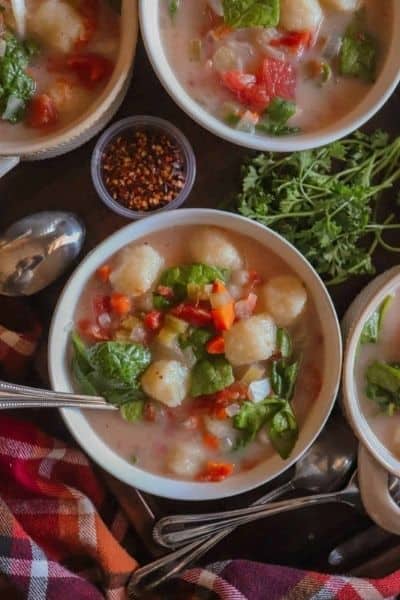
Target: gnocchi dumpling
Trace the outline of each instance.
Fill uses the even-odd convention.
[[[200,471],[205,459],[205,455],[203,449],[197,444],[189,442],[181,442],[173,447],[169,453],[167,459],[167,468],[173,473],[181,477],[194,478]]]
[[[281,0],[281,6],[280,27],[289,31],[312,31],[318,28],[323,18],[323,13],[318,0]]]
[[[189,252],[194,262],[203,263],[213,266],[232,270],[241,268],[242,264],[242,260],[238,251],[223,232],[216,228],[203,228],[196,230],[189,243]]]
[[[62,0],[45,0],[38,5],[36,10],[29,11],[28,28],[29,33],[40,40],[53,50],[63,53],[68,53],[72,52],[76,44],[84,35],[84,24],[78,12],[68,3]]]
[[[296,277],[292,275],[281,275],[273,278],[262,288],[262,295],[265,309],[272,315],[278,326],[286,327],[292,324],[300,315],[304,309],[307,301],[307,292],[302,282]]]
[[[141,245],[125,248],[120,255],[119,261],[116,267],[110,275],[110,280],[111,284],[116,291],[134,297],[143,295],[150,290],[156,281],[164,264],[164,260],[156,250],[146,243]]]
[[[189,370],[180,362],[173,360],[160,360],[151,364],[142,377],[141,381],[144,392],[152,398],[169,407],[176,407],[180,405],[188,394],[189,382]]]
[[[228,360],[234,366],[248,365],[255,362],[269,359],[275,351],[276,343],[276,326],[273,320],[269,314],[263,313],[241,321],[233,325],[231,329],[224,334],[225,346],[225,353]]]
[[[334,9],[345,12],[351,12],[355,11],[359,9],[361,5],[361,0],[321,0],[322,4]]]

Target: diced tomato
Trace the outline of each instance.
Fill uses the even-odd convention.
[[[271,98],[265,85],[258,82],[255,75],[239,72],[241,71],[229,71],[221,74],[221,79],[226,88],[230,90],[238,99],[243,104],[250,107],[253,111],[262,112],[264,111],[270,102]]]
[[[209,449],[214,450],[218,450],[220,445],[219,439],[215,436],[207,432],[203,434],[203,444]]]
[[[214,417],[219,420],[226,420],[228,417],[226,410],[226,407],[222,406],[217,406],[214,411],[213,414]]]
[[[206,349],[209,354],[224,354],[225,344],[223,336],[219,335],[210,340],[207,344]]]
[[[288,32],[281,37],[271,40],[270,45],[273,46],[283,46],[287,47],[298,56],[301,56],[306,49],[311,45],[311,41],[312,37],[311,32],[307,31],[302,32]]]
[[[147,328],[152,331],[158,331],[161,327],[162,326],[163,314],[159,311],[152,311],[148,313],[147,313],[144,319],[144,323]]]
[[[96,319],[101,315],[105,313],[111,313],[111,300],[110,296],[106,295],[99,295],[95,296],[92,302],[94,313]]]
[[[168,286],[159,285],[156,290],[156,292],[157,294],[169,299],[174,297],[174,292],[172,288]]]
[[[225,284],[221,281],[220,280],[216,280],[213,284],[212,291],[212,293],[222,293],[226,292],[226,288]]]
[[[33,97],[29,103],[27,111],[26,121],[27,125],[33,128],[44,129],[55,125],[59,119],[59,115],[53,100],[48,94],[41,94]]]
[[[225,479],[232,474],[234,469],[234,465],[230,463],[220,463],[208,462],[206,467],[202,473],[198,476],[198,480],[202,481],[215,482],[219,482]]]
[[[250,292],[246,299],[243,299],[235,303],[235,312],[236,318],[241,320],[249,318],[253,313],[257,303],[258,298],[256,294]]]
[[[153,422],[156,420],[156,410],[154,404],[151,402],[146,402],[145,407],[144,405],[143,417],[146,421]]]
[[[277,96],[286,99],[295,99],[296,83],[296,72],[294,67],[291,63],[268,57],[264,59],[264,60],[257,74],[257,81],[265,86],[265,88],[271,99]]]
[[[247,399],[248,387],[244,384],[240,382],[235,382],[230,386],[219,392],[215,394],[216,398],[215,399],[216,404],[220,406],[227,406],[233,402]]]
[[[96,274],[96,275],[100,281],[104,283],[108,283],[109,281],[109,277],[111,273],[111,268],[109,265],[105,264],[97,269]]]
[[[213,324],[213,317],[210,310],[200,305],[196,306],[191,304],[182,303],[176,307],[171,310],[171,314],[187,322],[195,327],[202,327]]]
[[[127,295],[119,293],[114,293],[111,295],[110,302],[111,310],[116,314],[120,316],[125,316],[131,311],[132,305],[131,299]]]
[[[102,341],[106,341],[110,339],[109,333],[98,325],[89,319],[82,319],[78,322],[77,326],[79,333],[89,341],[96,342]]]
[[[93,53],[86,53],[84,54],[74,54],[67,57],[66,62],[66,66],[76,74],[82,84],[88,87],[94,87],[98,83],[111,75],[113,68],[112,62],[103,56]]]

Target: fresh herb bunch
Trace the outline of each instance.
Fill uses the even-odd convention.
[[[242,167],[242,190],[235,200],[235,207],[238,212],[275,230],[296,246],[301,253],[309,260],[329,285],[344,283],[351,275],[375,273],[372,257],[377,245],[392,251],[400,251],[383,240],[382,235],[385,230],[400,228],[400,223],[392,223],[396,215],[392,214],[381,223],[377,215],[383,191],[391,188],[400,178],[400,137],[391,142],[387,134],[380,130],[371,135],[359,132],[350,137],[321,148],[284,155],[271,153],[263,153],[250,160]]]

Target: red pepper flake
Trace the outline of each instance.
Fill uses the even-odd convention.
[[[127,208],[138,211],[151,211],[167,205],[177,197],[184,187],[186,175],[185,170],[185,160],[182,152],[176,142],[167,135],[163,133],[140,130],[134,132],[128,136],[118,136],[105,150],[102,157],[102,173],[105,186],[113,199]]]

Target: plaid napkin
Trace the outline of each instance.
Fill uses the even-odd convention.
[[[127,518],[102,486],[85,454],[43,433],[30,423],[20,421],[5,415],[0,415],[0,587],[5,578],[12,588],[0,588],[0,599],[7,600],[15,597],[10,589],[17,589],[19,597],[28,600],[125,600],[127,583],[137,564],[122,546],[129,529]],[[158,599],[263,600],[379,600],[396,597],[400,592],[400,571],[381,580],[367,580],[327,575],[243,561],[228,561],[205,568],[194,568],[184,573],[180,580],[169,584],[169,592],[161,592]],[[0,327],[0,366],[11,367],[15,374],[19,365],[24,366],[35,347],[35,341]]]

